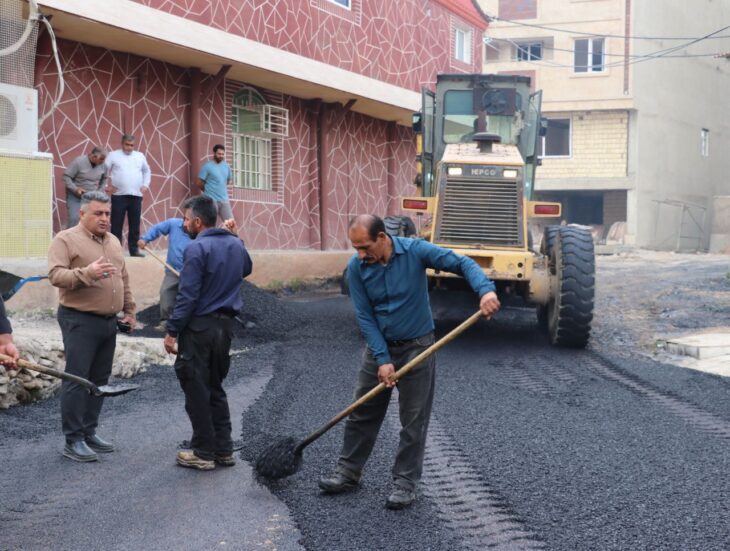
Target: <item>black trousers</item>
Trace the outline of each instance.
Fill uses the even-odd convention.
[[[230,349],[232,333],[232,319],[226,317],[205,316],[192,318],[187,327],[178,336],[178,353],[175,364],[175,370],[185,397],[185,408],[191,422],[193,433],[190,446],[197,456],[211,461],[216,454],[231,454],[232,448],[230,413],[226,394],[222,386],[230,367]]]
[[[111,231],[122,243],[123,230],[125,215],[126,214],[128,221],[128,248],[130,253],[137,251],[138,247],[137,243],[139,239],[142,203],[142,197],[130,195],[113,195],[111,199]]]
[[[81,312],[61,306],[58,310],[57,317],[62,332],[66,361],[66,372],[89,380],[98,386],[106,385],[111,374],[115,349],[117,328],[116,323],[116,316],[106,317]],[[103,404],[103,397],[92,396],[87,389],[76,383],[63,381],[61,391],[61,406],[62,428],[67,442],[83,440],[85,436],[95,435],[99,417]]]

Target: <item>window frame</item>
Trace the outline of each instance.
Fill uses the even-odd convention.
[[[454,34],[453,41],[454,49],[453,58],[460,63],[471,64],[473,57],[472,52],[473,42],[472,29],[468,29],[460,26],[454,26]],[[458,38],[460,34],[463,36],[463,52],[464,58],[459,57]]]
[[[349,10],[353,9],[352,8],[352,0],[327,0],[331,3],[336,5],[341,8]]]
[[[572,133],[573,131],[572,116],[562,117],[555,116],[553,117],[545,117],[549,123],[551,121],[568,121],[568,155],[546,155],[546,142],[547,134],[541,137],[540,144],[540,153],[538,154],[538,158],[543,159],[572,159]]]
[[[530,61],[539,61],[545,59],[544,53],[545,45],[544,41],[533,41],[529,42],[516,42],[513,48],[513,56],[512,60],[517,62]],[[540,50],[539,57],[533,57],[532,48],[538,46]],[[520,58],[520,51],[527,52],[527,58]]]
[[[265,99],[254,89],[245,86],[235,94],[231,105],[231,115],[230,126],[232,145],[232,165],[231,169],[234,188],[265,191],[274,191],[273,184],[273,138],[264,137],[249,133],[234,130],[234,124],[239,128],[242,112],[246,111],[259,117],[257,111],[250,109],[252,104],[239,103],[246,92],[248,99],[255,99],[262,104],[266,104]],[[253,168],[253,162],[245,162],[256,157],[255,168]]]
[[[710,130],[706,128],[701,128],[701,144],[700,153],[703,158],[709,158],[709,148]]]
[[[606,37],[590,37],[586,38],[578,38],[574,39],[573,58],[573,73],[581,75],[586,74],[591,74],[604,73],[607,71],[606,64],[606,48],[607,42]],[[586,65],[584,66],[577,64],[577,44],[582,41],[586,41],[588,46],[586,53]],[[594,68],[595,66],[592,62],[594,47],[594,42],[602,40],[602,45],[600,69],[596,70]],[[579,67],[583,67],[585,70],[578,70]]]

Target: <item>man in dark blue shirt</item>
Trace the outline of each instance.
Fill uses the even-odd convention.
[[[216,465],[231,466],[235,464],[232,452],[231,426],[228,402],[222,383],[229,371],[233,316],[238,314],[242,305],[240,290],[242,279],[251,273],[252,262],[241,240],[229,230],[215,227],[217,212],[216,203],[207,196],[196,196],[184,204],[184,228],[193,240],[185,249],[174,311],[166,323],[167,333],[164,342],[167,353],[177,353],[175,370],[186,398],[185,407],[192,424],[191,450],[178,452],[176,460],[179,465],[200,470],[213,470]]]
[[[387,236],[383,220],[373,215],[360,215],[350,222],[349,237],[357,253],[349,262],[347,271],[351,297],[355,308],[358,322],[367,342],[367,353],[358,376],[356,398],[361,397],[381,381],[389,388],[353,412],[346,422],[343,447],[333,476],[321,479],[319,485],[324,493],[335,494],[356,489],[364,466],[371,452],[386,412],[394,384],[391,379],[396,367],[400,368],[434,343],[434,326],[428,296],[426,269],[431,268],[462,275],[480,298],[480,310],[489,319],[500,307],[494,285],[473,260],[422,240]],[[431,355],[398,382],[400,418],[402,426],[399,446],[393,470],[394,489],[386,502],[386,507],[397,510],[407,507],[414,501],[416,488],[421,478],[427,431],[434,394],[435,360]]]

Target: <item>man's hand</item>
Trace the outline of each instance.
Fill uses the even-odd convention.
[[[234,219],[232,218],[225,220],[223,223],[223,228],[229,231],[235,235],[238,235],[238,227]]]
[[[164,339],[164,348],[168,354],[177,354],[177,349],[176,338],[168,334]]]
[[[98,280],[108,278],[115,274],[117,270],[113,264],[106,262],[103,256],[98,259],[92,263],[87,266],[91,269],[94,279]]]
[[[480,309],[482,313],[487,319],[491,319],[494,314],[497,313],[500,308],[500,303],[495,292],[489,292],[482,296],[480,300]]]
[[[6,334],[0,334],[0,354],[3,354],[12,358],[12,360],[0,360],[0,365],[12,368],[16,368],[16,363],[19,358],[19,353],[14,344],[12,334],[8,333]]]
[[[80,199],[85,192],[84,190],[80,188],[76,188],[75,193]]]
[[[395,373],[395,366],[391,363],[381,365],[378,367],[378,378],[379,382],[384,383],[387,388],[392,388],[396,383],[391,380],[391,376]]]
[[[141,239],[137,241],[138,248],[143,249],[145,249],[147,242],[143,239]]]
[[[126,314],[119,322],[129,324],[130,328],[130,331],[135,329],[136,327],[136,320],[135,316],[130,314]]]

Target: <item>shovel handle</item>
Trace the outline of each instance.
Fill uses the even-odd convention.
[[[98,387],[90,381],[72,374],[67,373],[33,363],[23,359],[19,359],[16,363],[19,367],[35,371],[58,378],[79,384],[95,393],[98,392]],[[9,361],[13,359],[9,356],[0,353],[0,360]]]
[[[443,337],[410,361],[391,376],[391,380],[395,382],[399,380],[424,360],[454,339],[478,321],[483,315],[481,311],[477,311],[466,320]],[[383,382],[379,384],[332,418],[323,426],[309,435],[296,446],[296,453],[300,453],[304,448],[316,440],[356,409],[383,391],[387,387]]]
[[[150,249],[146,248],[145,249],[150,255],[161,263],[169,270],[178,277],[180,277],[180,273],[176,270],[168,263]]]

